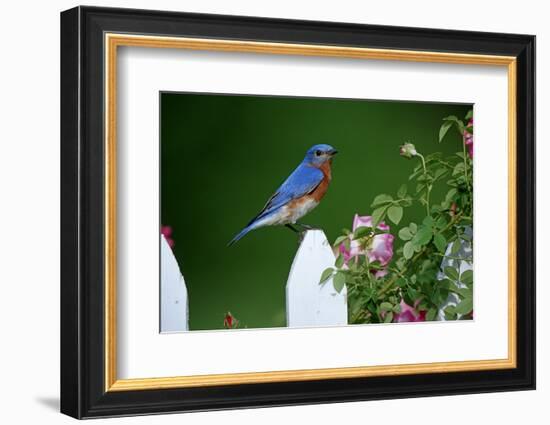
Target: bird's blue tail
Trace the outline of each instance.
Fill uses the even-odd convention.
[[[239,240],[252,230],[254,229],[253,225],[251,224],[250,224],[240,231],[228,244],[228,246],[230,246],[237,242]]]

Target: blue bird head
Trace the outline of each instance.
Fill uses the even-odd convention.
[[[331,146],[327,144],[319,144],[313,146],[308,150],[304,159],[304,162],[311,164],[315,166],[320,166],[327,161],[331,160],[333,156],[338,152]]]

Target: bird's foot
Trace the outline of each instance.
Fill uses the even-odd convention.
[[[294,223],[301,227],[303,231],[312,230],[317,230],[321,229],[319,227],[305,224],[303,223],[298,222]]]

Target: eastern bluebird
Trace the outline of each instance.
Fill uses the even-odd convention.
[[[312,147],[308,150],[303,160],[300,164],[269,199],[264,207],[257,216],[252,219],[245,228],[232,239],[229,245],[235,243],[249,232],[260,227],[275,225],[284,225],[297,232],[293,226],[298,220],[316,207],[324,196],[331,180],[331,170],[332,158],[337,152],[332,146],[325,144],[320,144]],[[301,227],[309,227],[301,224]]]

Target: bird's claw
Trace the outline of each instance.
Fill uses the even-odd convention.
[[[320,230],[320,227],[316,226],[309,225],[301,223],[295,223],[298,224],[301,228],[302,226],[303,231],[312,230]]]
[[[290,224],[286,224],[285,226],[293,231],[298,234],[298,244],[301,244],[304,239],[307,232],[307,231],[314,230],[320,230],[320,228],[318,227],[312,226],[296,222],[298,223],[294,223],[294,225]],[[295,227],[295,225],[299,226],[300,230]]]

